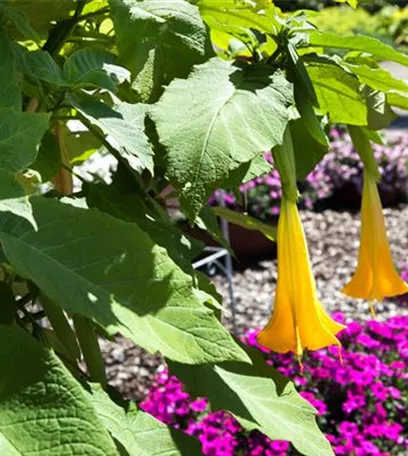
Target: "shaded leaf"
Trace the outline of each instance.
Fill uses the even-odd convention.
[[[160,351],[168,358],[188,363],[201,363],[232,359],[248,360],[245,353],[240,349],[210,311],[198,300],[193,290],[191,277],[186,274],[171,260],[165,249],[156,245],[136,224],[125,222],[93,209],[81,209],[46,198],[34,197],[31,201],[39,230],[35,233],[27,223],[22,223],[10,215],[1,219],[0,238],[6,256],[18,274],[31,280],[57,305],[70,312],[82,315],[93,320],[112,334],[119,332],[151,352]]]
[[[121,102],[112,108],[104,103],[89,97],[78,99],[71,97],[70,100],[72,104],[90,124],[99,128],[111,146],[121,154],[133,168],[139,170],[145,168],[153,174],[154,163],[153,162],[153,151],[144,130],[144,121],[148,106],[143,104],[132,104]]]

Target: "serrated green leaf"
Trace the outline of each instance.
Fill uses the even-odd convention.
[[[308,73],[314,85],[317,95],[321,112],[329,114],[330,120],[334,122],[356,125],[367,125],[367,108],[364,96],[360,93],[360,85],[358,79],[335,64],[319,62],[310,62],[307,68]]]
[[[114,92],[116,91],[118,85],[126,81],[130,81],[130,72],[117,64],[117,58],[115,55],[100,49],[81,49],[68,57],[63,66],[63,74],[65,79],[68,84],[77,87],[96,86]]]
[[[314,46],[320,46],[332,48],[353,50],[371,54],[381,60],[389,60],[408,66],[408,56],[398,51],[381,41],[371,37],[359,35],[346,36],[316,31],[314,31],[310,34],[309,45]]]
[[[31,201],[39,230],[35,232],[25,223],[20,223],[15,217],[7,216],[1,219],[0,238],[6,256],[19,275],[30,279],[57,305],[70,312],[82,315],[93,320],[111,334],[119,332],[151,352],[160,351],[169,358],[187,363],[201,363],[232,359],[248,360],[245,354],[236,344],[210,311],[203,306],[194,293],[192,278],[183,272],[170,258],[165,249],[154,244],[149,237],[133,223],[125,222],[93,209],[81,209],[46,198],[34,197]]]
[[[111,146],[118,151],[131,167],[137,170],[141,170],[145,168],[153,174],[154,163],[153,160],[153,150],[144,131],[144,122],[148,106],[144,104],[132,104],[121,102],[116,105],[112,108],[104,103],[89,97],[83,97],[79,99],[70,98],[71,103],[90,124],[99,128]]]
[[[11,41],[7,35],[5,27],[0,26],[0,50],[1,54],[0,63],[0,107],[14,108],[21,111],[22,102],[21,97],[21,92],[17,82],[15,66],[15,60]]]
[[[66,85],[63,77],[61,68],[57,64],[48,52],[42,50],[30,51],[23,46],[15,44],[14,49],[18,70],[31,80],[40,80],[56,86],[62,86]]]
[[[163,85],[175,77],[185,77],[193,65],[204,61],[213,53],[208,37],[207,31],[201,18],[197,7],[183,0],[174,0],[170,2],[163,0],[110,0],[111,12],[116,32],[116,40],[121,60],[132,72],[135,79],[132,86],[143,102],[153,102],[159,97]]]
[[[215,212],[215,214],[223,218],[229,222],[240,226],[246,229],[251,230],[257,230],[261,232],[269,239],[274,242],[276,235],[276,227],[265,223],[244,213],[240,213],[223,207],[215,207],[211,209]]]
[[[123,456],[196,456],[201,455],[200,446],[198,442],[193,438],[184,434],[180,431],[176,431],[168,427],[150,415],[142,411],[138,411],[132,403],[130,408],[127,412],[121,407],[113,402],[108,395],[102,389],[98,384],[91,385],[92,390],[88,395],[96,412],[99,416],[102,422],[114,438],[126,452]],[[183,440],[183,444],[179,445],[179,439]]]
[[[252,365],[245,365],[241,363],[223,363],[218,365],[188,366],[170,362],[169,367],[172,373],[176,374],[191,393],[196,396],[206,396],[210,401],[212,410],[224,410],[230,412],[247,431],[257,429],[273,440],[289,440],[301,454],[308,456],[333,456],[334,454],[328,442],[317,426],[313,407],[300,397],[292,383],[272,368],[266,365],[261,355],[254,349],[247,349],[252,361]]]
[[[358,4],[358,0],[336,0],[336,2],[341,3],[347,3],[355,9],[357,8]]]
[[[100,456],[118,456],[113,441],[98,419],[91,405],[80,386],[51,352],[45,349],[24,331],[16,327],[0,326],[0,370],[2,374],[0,380],[0,453],[5,456],[23,456],[30,454],[37,456],[65,456],[77,454]]]
[[[153,109],[151,115],[156,124],[160,141],[167,149],[167,176],[174,187],[178,189],[182,206],[192,221],[197,216],[204,202],[215,188],[242,164],[248,162],[282,141],[283,133],[289,120],[289,108],[293,102],[293,90],[280,71],[273,71],[270,67],[259,65],[236,64],[215,58],[204,64],[196,67],[187,80],[176,80],[171,83],[160,100]]]

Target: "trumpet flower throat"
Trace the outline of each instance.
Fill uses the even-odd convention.
[[[387,236],[385,221],[377,186],[376,177],[369,172],[365,170],[361,215],[361,224],[360,245],[358,257],[358,264],[355,272],[351,280],[343,289],[343,293],[355,298],[361,298],[369,300],[381,300],[385,297],[390,297],[408,292],[408,285],[401,279],[396,270],[393,263]]]
[[[340,346],[340,342],[335,335],[345,327],[330,318],[317,298],[315,281],[312,272],[304,233],[296,204],[282,196],[281,209],[278,225],[277,243],[278,251],[278,276],[273,313],[268,324],[258,335],[258,341],[261,345],[279,353],[293,352],[300,357],[305,349],[317,350],[334,344]]]

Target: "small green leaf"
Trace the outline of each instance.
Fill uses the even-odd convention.
[[[408,56],[396,50],[390,46],[377,39],[371,37],[359,35],[346,36],[317,31],[313,31],[310,35],[309,45],[314,46],[320,46],[332,48],[353,50],[371,54],[381,60],[389,60],[408,66]]]
[[[366,96],[368,113],[367,111],[367,125],[369,129],[374,130],[379,130],[383,129],[388,128],[390,124],[397,116],[391,109],[387,102],[386,95],[383,91],[373,90],[366,86],[363,91],[364,95]]]
[[[115,55],[100,49],[81,49],[68,57],[63,66],[63,74],[67,83],[76,87],[96,86],[114,92],[116,91],[118,85],[130,80],[130,74],[128,70],[122,67],[117,64],[117,58]]]
[[[31,223],[32,227],[36,227],[36,223],[33,217],[32,210],[28,197],[22,185],[18,182],[13,174],[3,170],[0,167],[0,212],[9,212],[24,218]]]
[[[242,179],[242,183],[245,183],[257,177],[262,176],[270,172],[274,168],[272,164],[267,161],[264,157],[264,153],[254,158],[250,163],[245,175]]]
[[[186,274],[171,260],[165,249],[152,242],[151,238],[134,223],[125,222],[93,209],[82,209],[47,198],[35,197],[31,199],[38,231],[33,231],[28,224],[8,215],[0,219],[0,238],[5,255],[18,274],[33,281],[54,303],[69,312],[79,314],[93,320],[111,334],[120,333],[151,352],[161,351],[168,358],[187,363],[201,363],[235,359],[246,361],[247,357],[217,320],[212,312],[205,307],[195,293],[192,277]]]
[[[83,117],[86,121],[100,129],[105,137],[106,141],[126,159],[130,166],[137,170],[145,168],[153,174],[154,163],[153,162],[153,150],[144,131],[144,122],[148,106],[143,104],[129,104],[124,102],[120,102],[112,108],[106,104],[89,97],[83,97],[78,99],[71,97],[70,101]]]
[[[334,455],[329,443],[319,429],[315,419],[316,413],[312,406],[299,396],[293,384],[274,369],[266,365],[261,355],[254,349],[246,349],[252,360],[252,365],[245,365],[241,363],[224,363],[217,365],[188,366],[170,362],[168,367],[186,386],[189,392],[196,396],[206,396],[210,401],[212,410],[224,410],[230,412],[247,431],[257,429],[273,440],[289,440],[301,454],[308,456],[330,456]]]
[[[55,456],[87,454],[97,456],[118,456],[114,443],[94,412],[91,404],[78,383],[61,364],[57,358],[21,329],[16,327],[0,326],[0,370],[2,374],[0,380],[0,445],[2,456],[24,456],[31,454],[38,456]]]
[[[49,114],[44,114],[24,113],[8,108],[0,108],[0,169],[6,170],[12,172],[20,171],[27,167],[36,159],[37,149],[48,126]]]
[[[236,64],[215,58],[203,65],[196,66],[187,80],[176,80],[172,82],[152,112],[151,116],[155,122],[160,141],[167,149],[167,176],[174,187],[178,189],[182,205],[191,220],[195,219],[206,199],[219,184],[227,179],[233,171],[262,153],[282,142],[283,133],[289,120],[289,108],[293,103],[293,89],[280,72],[263,65]]]
[[[128,410],[127,412],[121,407],[113,402],[108,395],[102,389],[99,385],[94,384],[90,385],[92,389],[88,396],[101,420],[116,442],[119,442],[121,448],[125,450],[124,456],[197,456],[201,454],[199,443],[193,438],[184,434],[180,431],[175,431],[171,429],[145,412],[137,410],[134,404],[127,405]],[[183,440],[182,444],[178,441]]]
[[[215,207],[211,209],[215,212],[215,214],[223,218],[229,222],[240,226],[246,229],[251,230],[257,230],[263,233],[266,237],[272,241],[274,241],[276,237],[276,227],[265,223],[258,220],[246,214],[235,211],[222,207]]]

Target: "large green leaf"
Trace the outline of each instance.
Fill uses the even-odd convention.
[[[309,45],[314,46],[320,46],[339,49],[347,49],[372,54],[380,60],[390,60],[408,66],[408,56],[396,50],[390,46],[374,38],[366,36],[358,35],[347,36],[317,31],[314,31],[310,34]]]
[[[201,66],[197,66],[187,80],[176,80],[172,82],[152,112],[152,117],[155,122],[161,143],[167,148],[167,174],[170,181],[179,191],[181,202],[190,219],[194,220],[206,199],[217,186],[242,164],[248,162],[282,141],[283,133],[289,119],[289,108],[293,103],[293,94],[291,86],[279,71],[273,71],[269,66],[257,65],[236,64],[215,58]]]
[[[213,410],[225,410],[233,414],[244,428],[248,430],[258,429],[273,440],[286,440],[291,442],[301,454],[309,456],[330,456],[334,454],[329,444],[317,426],[315,418],[316,411],[297,393],[293,384],[275,370],[266,365],[261,355],[253,349],[248,349],[253,365],[245,365],[241,363],[223,363],[219,365],[188,366],[170,362],[169,366],[171,371],[185,384],[189,392],[197,396],[205,396],[209,398]]]
[[[15,67],[15,61],[11,42],[4,27],[0,27],[0,50],[1,54],[0,63],[0,107],[6,107],[8,108],[13,107],[20,110],[22,101],[20,89],[17,82]]]
[[[200,254],[203,247],[202,243],[194,239],[190,239],[179,229],[171,224],[169,219],[159,217],[150,210],[147,207],[143,200],[137,194],[126,194],[120,192],[113,186],[108,186],[104,184],[84,184],[83,189],[89,207],[94,207],[115,217],[124,220],[135,223],[144,231],[148,233],[150,238],[157,244],[165,248],[172,260],[180,266],[186,272],[192,273],[192,269],[191,260]]]
[[[90,97],[84,97],[78,100],[70,97],[71,102],[87,122],[101,130],[103,135],[108,143],[122,155],[133,168],[139,170],[145,168],[153,174],[153,150],[144,131],[144,121],[148,106],[144,104],[129,104],[124,102],[120,102],[112,108],[106,104]]]
[[[154,101],[161,92],[161,86],[175,77],[185,77],[193,65],[205,61],[208,56],[213,54],[206,29],[200,16],[198,8],[183,0],[174,0],[170,2],[165,0],[110,0],[111,12],[116,32],[116,39],[121,59],[132,72],[135,77],[133,86],[143,102]]]
[[[71,455],[118,456],[115,446],[107,431],[103,427],[81,387],[51,352],[44,349],[41,345],[18,327],[0,326],[0,453],[5,456],[67,456]]]
[[[229,334],[197,297],[192,286],[192,278],[183,272],[171,259],[164,248],[157,246],[136,224],[125,222],[93,209],[81,209],[49,199],[36,197],[31,200],[39,230],[35,233],[26,222],[21,223],[13,216],[1,218],[0,239],[6,256],[19,275],[30,279],[57,305],[70,312],[79,314],[92,319],[112,334],[119,332],[151,352],[160,351],[169,358],[187,363],[201,363],[232,359],[248,360],[245,353],[238,347]]]
[[[118,446],[122,449],[121,456],[196,456],[201,455],[199,442],[194,439],[184,434],[180,431],[176,431],[157,420],[152,416],[142,411],[138,411],[133,404],[126,404],[129,410],[125,411],[125,409],[114,403],[98,384],[92,385],[92,389],[89,398],[101,421],[109,431],[116,442],[120,442]]]
[[[309,62],[307,69],[316,91],[321,111],[329,114],[331,122],[345,123],[355,125],[367,125],[367,109],[365,99],[363,95],[360,91],[360,85],[358,79],[354,76],[348,73],[342,68],[330,62],[316,61],[318,62]]]

